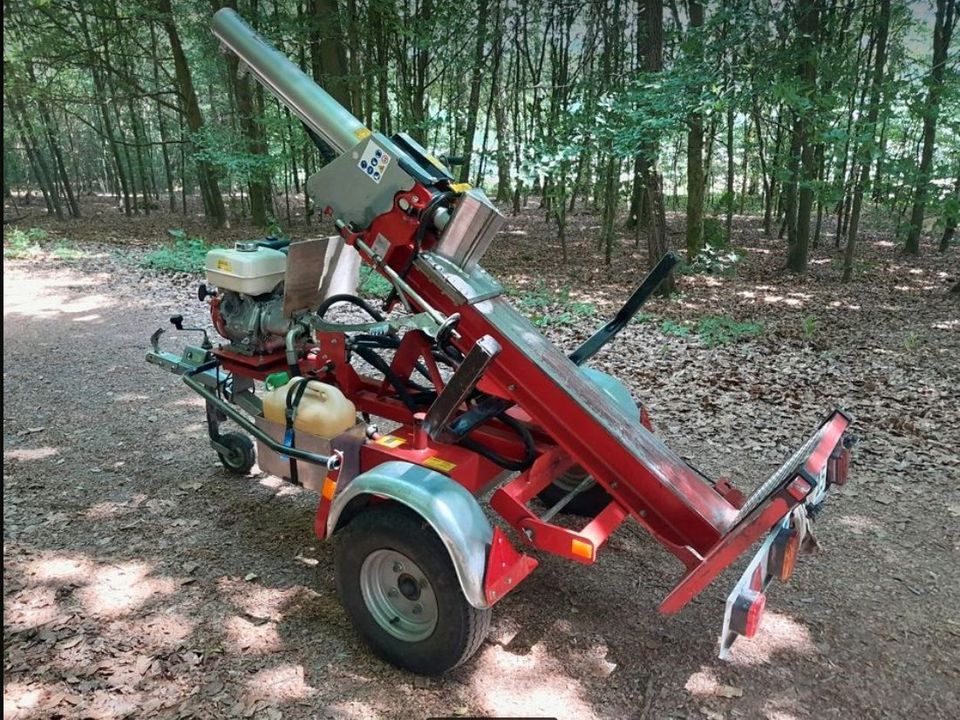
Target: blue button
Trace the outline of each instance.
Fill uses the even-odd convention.
[[[373,175],[374,179],[379,180],[381,176],[382,175],[378,172],[373,172],[375,173]]]
[[[375,156],[378,157],[379,157],[382,155],[382,151],[379,149],[378,148],[375,152]]]
[[[371,161],[371,165],[375,167],[376,167],[378,163],[378,159],[377,158],[373,158]]]
[[[362,169],[366,169],[367,167],[367,163],[365,160],[361,160],[360,166]]]
[[[374,171],[373,167],[367,167],[366,171],[367,173],[367,174],[371,175],[375,172]]]

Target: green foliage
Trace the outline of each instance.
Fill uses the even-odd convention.
[[[200,273],[204,269],[206,254],[211,248],[202,237],[190,237],[182,230],[169,230],[169,234],[175,239],[173,245],[162,247],[147,254],[141,262],[142,267],[168,272]]]
[[[804,339],[809,342],[813,340],[816,334],[820,322],[816,316],[811,315],[805,317],[803,320],[803,327]]]
[[[538,327],[573,325],[579,321],[593,316],[596,312],[595,306],[591,303],[575,301],[570,298],[570,286],[565,286],[556,291],[549,289],[542,280],[538,280],[532,289],[517,293],[519,307],[531,320]]]
[[[743,341],[761,334],[764,328],[760,323],[746,322],[738,322],[728,316],[710,316],[701,317],[695,324],[689,321],[677,322],[669,319],[662,321],[661,330],[665,335],[671,335],[679,337],[691,337],[694,331],[705,347],[713,347],[730,343]]]
[[[384,299],[388,296],[393,288],[392,284],[370,266],[362,266],[360,270],[360,279],[358,287],[358,292],[361,296]]]
[[[53,256],[58,259],[65,262],[73,262],[90,256],[90,253],[63,242],[59,242],[54,248],[52,252]]]
[[[904,349],[910,352],[914,352],[923,342],[921,336],[914,331],[911,331],[904,340]]]
[[[40,243],[46,241],[49,233],[39,228],[31,228],[27,230],[15,228],[5,237],[4,258],[9,259],[32,259],[44,254]]]

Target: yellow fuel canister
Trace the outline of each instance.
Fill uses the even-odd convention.
[[[329,439],[337,436],[356,424],[356,408],[337,387],[315,380],[307,380],[301,377],[294,377],[287,383],[263,394],[263,412],[266,419],[283,427],[286,423],[287,396],[289,392],[297,393],[296,386],[304,382],[308,383],[294,414],[294,430]]]

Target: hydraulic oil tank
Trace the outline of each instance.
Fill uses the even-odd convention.
[[[281,251],[259,246],[254,243],[238,243],[234,249],[224,248],[213,249],[206,255],[206,272],[208,281],[220,288],[251,296],[256,296],[271,292],[284,279],[288,257]]]
[[[309,380],[307,386],[297,407],[294,418],[294,430],[327,439],[334,438],[356,424],[356,408],[337,387],[315,380]],[[263,411],[265,419],[284,427],[286,420],[287,395],[291,388],[303,381],[303,377],[295,377],[286,384],[263,393]]]

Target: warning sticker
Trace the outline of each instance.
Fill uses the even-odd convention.
[[[362,140],[372,135],[372,131],[369,128],[363,127],[354,132],[355,138],[356,136],[358,140]]]
[[[217,260],[217,269],[227,272],[232,272],[233,268],[231,263],[225,259],[221,258]]]
[[[372,180],[378,184],[386,170],[393,158],[381,148],[373,141],[369,141],[358,163],[358,167]]]
[[[424,465],[442,472],[447,473],[453,470],[456,466],[456,464],[440,458],[436,456],[426,459],[423,463]]]
[[[394,448],[406,443],[405,439],[396,436],[386,435],[376,440],[376,443],[387,447]]]

